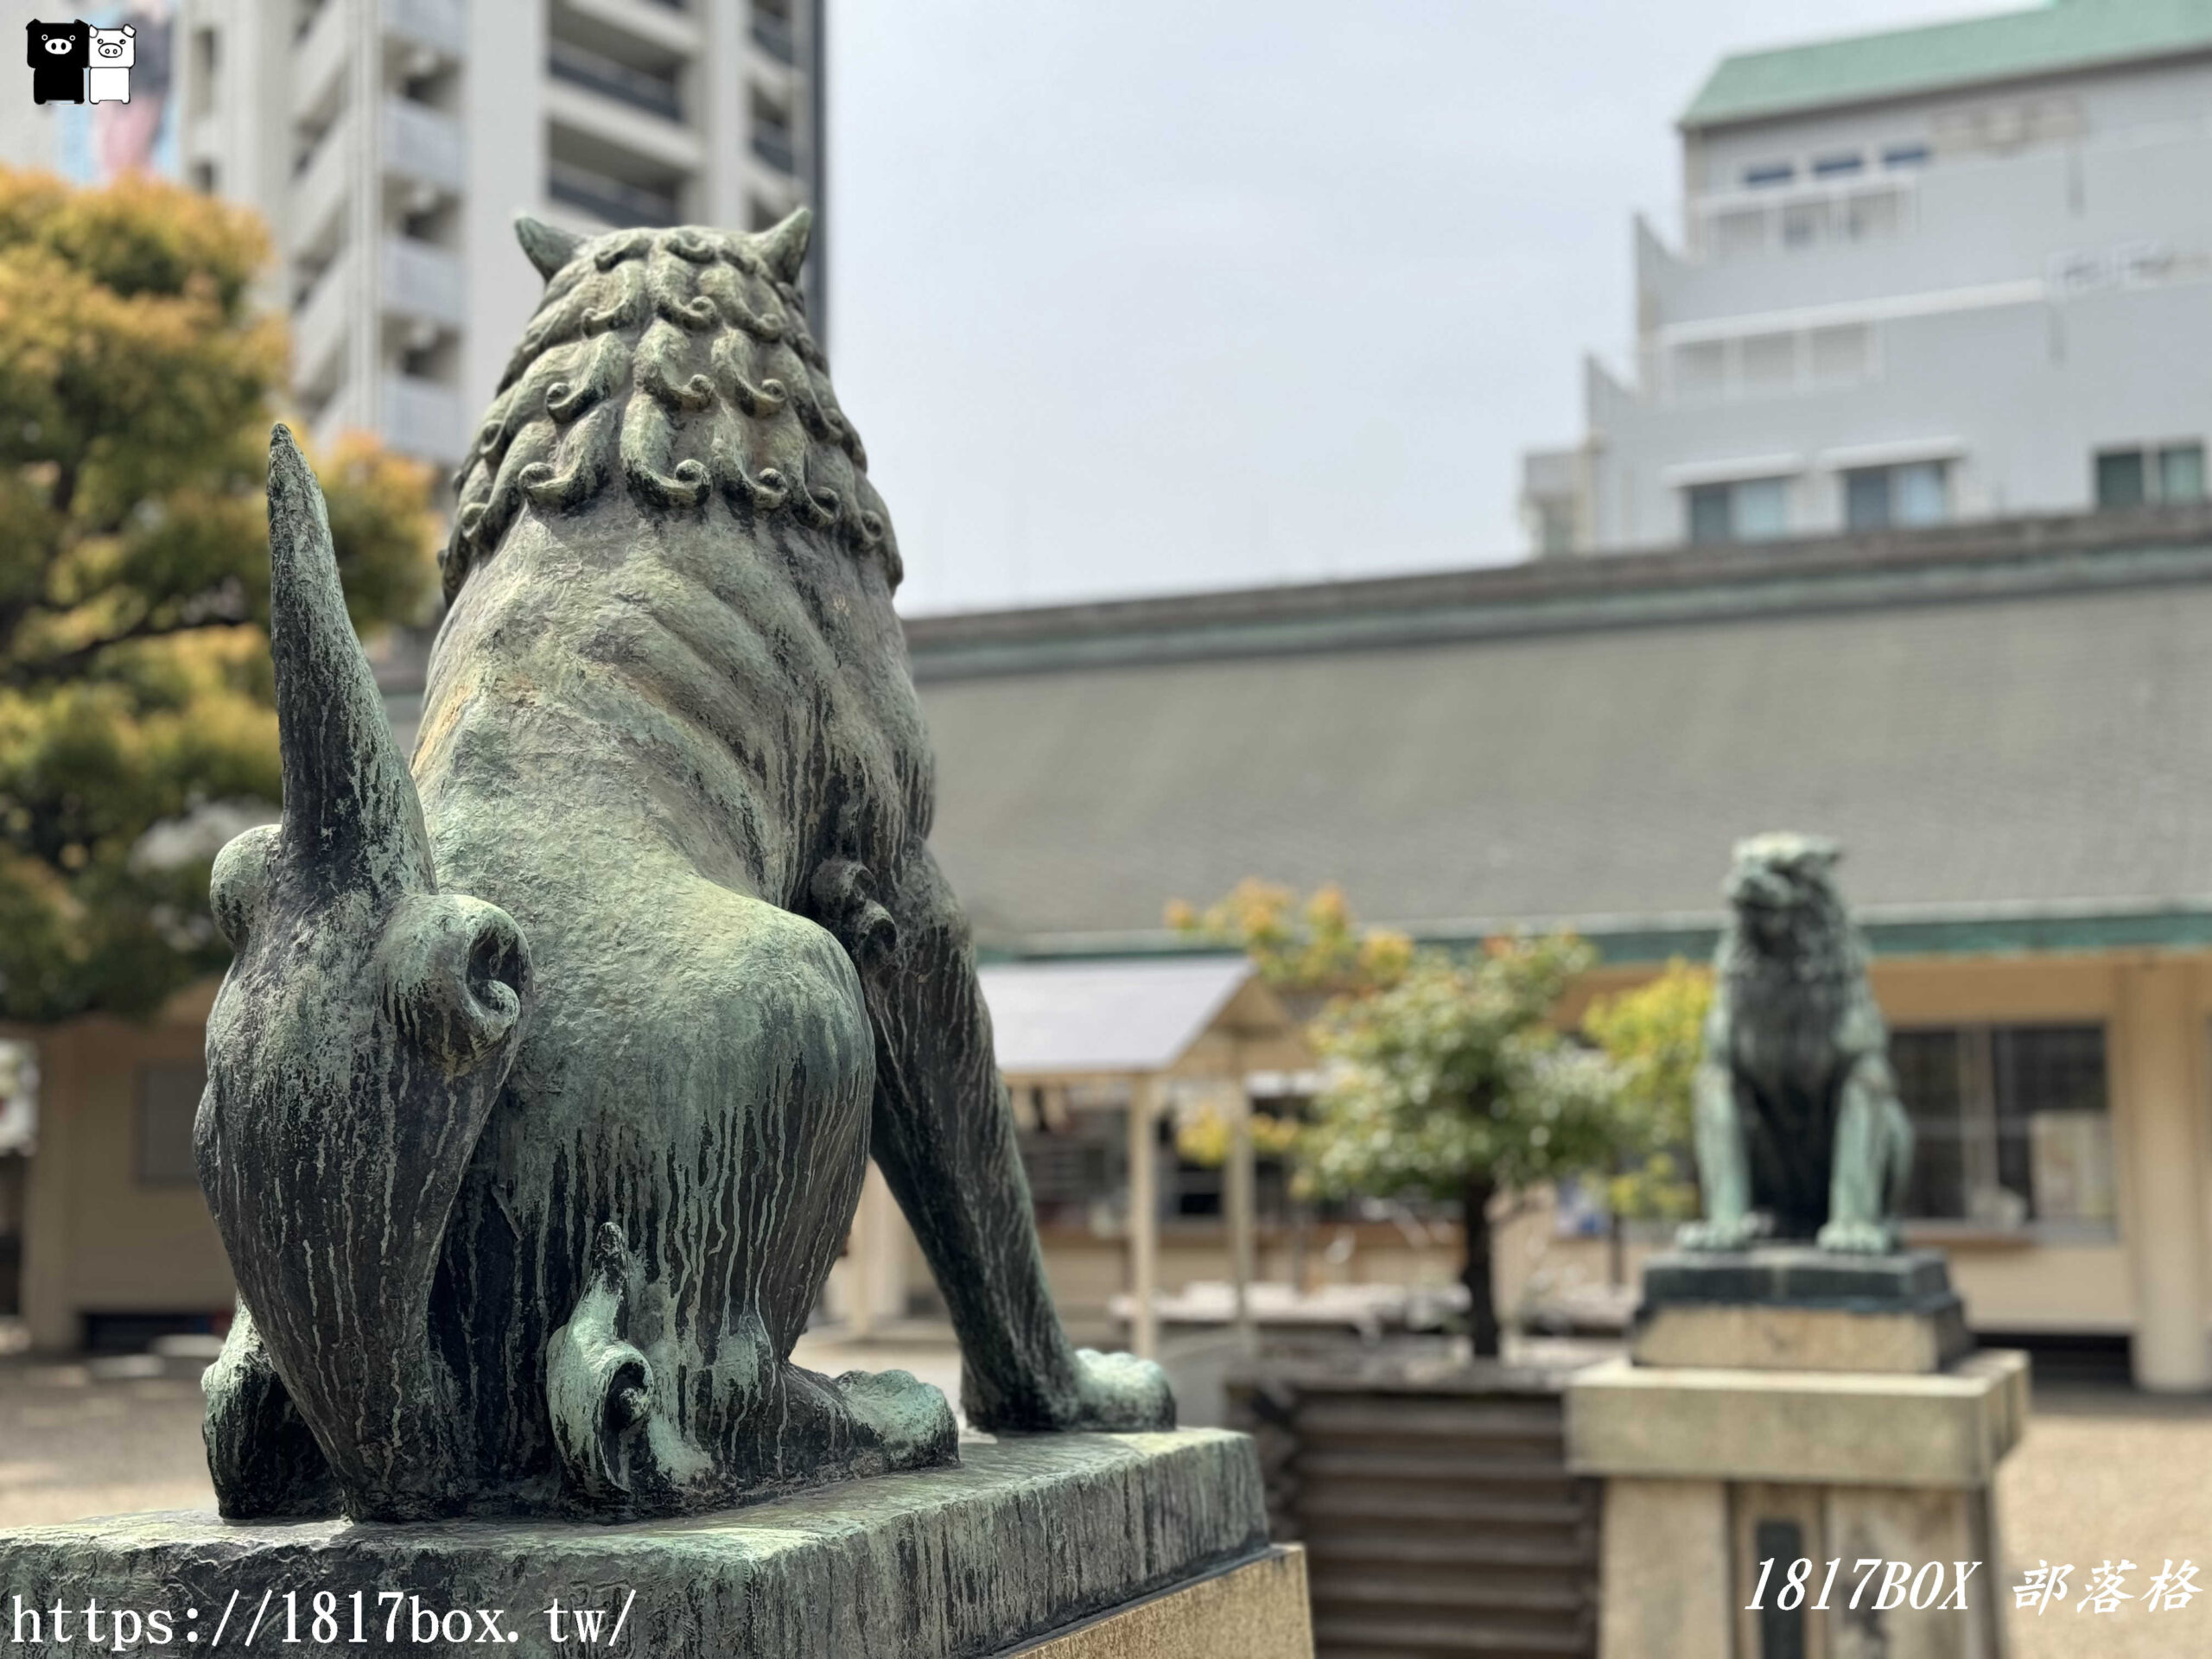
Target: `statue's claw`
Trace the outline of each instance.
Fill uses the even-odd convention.
[[[1677,1231],[1676,1244],[1681,1249],[1702,1252],[1727,1252],[1748,1249],[1763,1231],[1758,1217],[1748,1215],[1733,1218],[1706,1220],[1684,1224]]]
[[[1891,1228],[1885,1223],[1838,1219],[1829,1221],[1820,1230],[1815,1242],[1822,1250],[1845,1254],[1886,1254],[1895,1247],[1895,1238]]]

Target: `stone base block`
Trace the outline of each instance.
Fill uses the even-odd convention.
[[[1974,1344],[1955,1297],[1948,1306],[1934,1312],[1872,1312],[1758,1304],[1676,1304],[1648,1310],[1637,1320],[1630,1337],[1630,1357],[1638,1365],[1924,1375],[1944,1370],[1972,1352]]]
[[[2027,1416],[2028,1357],[2014,1351],[1983,1351],[1944,1373],[1920,1376],[1647,1367],[1611,1360],[1576,1373],[1567,1391],[1567,1461],[1576,1473],[1915,1486],[1983,1486],[2022,1433]]]
[[[530,1659],[608,1650],[672,1659],[941,1659],[1007,1653],[1109,1614],[1168,1621],[1173,1605],[1221,1631],[1205,1659],[1257,1659],[1304,1649],[1231,1645],[1240,1619],[1263,1604],[1280,1621],[1284,1584],[1303,1564],[1268,1554],[1260,1471],[1251,1442],[1241,1434],[1205,1430],[1160,1434],[1043,1436],[963,1444],[961,1466],[849,1483],[717,1515],[611,1527],[543,1521],[398,1525],[320,1522],[230,1523],[198,1513],[133,1516],[0,1534],[0,1634],[17,1611],[63,1610],[70,1640],[89,1649],[113,1644],[117,1612],[135,1615],[137,1646],[179,1653],[236,1647],[296,1656],[458,1653],[491,1644]],[[1057,1648],[1036,1650],[1068,1659],[1119,1655],[1115,1646]],[[103,1641],[90,1641],[85,1611],[96,1599]],[[1266,1569],[1255,1580],[1220,1573],[1245,1562]],[[1192,1599],[1147,1600],[1185,1586]]]
[[[1154,1597],[1017,1650],[1009,1659],[1311,1659],[1313,1645],[1304,1549],[1294,1545],[1274,1547],[1259,1558]]]
[[[1944,1370],[1972,1351],[1973,1343],[1942,1255],[1924,1249],[1872,1257],[1843,1256],[1807,1247],[1777,1246],[1737,1253],[1679,1253],[1657,1258],[1646,1268],[1643,1300],[1630,1331],[1630,1356],[1638,1364],[1852,1372],[1930,1373]]]
[[[1600,1650],[1610,1659],[1762,1659],[1764,1655],[1888,1655],[1890,1659],[1993,1659],[2001,1653],[2004,1584],[1992,1496],[1997,1464],[2024,1433],[2027,1409],[2026,1356],[1991,1351],[1934,1376],[1644,1367],[1618,1360],[1579,1372],[1567,1387],[1567,1439],[1570,1468],[1605,1480],[1601,1555]],[[1791,1562],[1808,1561],[1810,1590],[1782,1606]],[[1829,1560],[1840,1560],[1838,1582],[1820,1606]],[[1879,1562],[1872,1582],[1861,1584],[1867,1561]]]

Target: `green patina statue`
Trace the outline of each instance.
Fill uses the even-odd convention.
[[[1867,980],[1866,947],[1833,881],[1840,849],[1822,839],[1777,832],[1739,842],[1726,892],[1732,908],[1715,958],[1715,991],[1704,1033],[1705,1053],[1695,1080],[1694,1133],[1705,1217],[1681,1229],[1678,1243],[1686,1249],[1741,1250],[1767,1234],[1814,1240],[1826,1250],[1859,1254],[1886,1253],[1897,1248],[1895,1222],[1910,1170],[1914,1136],[1887,1058],[1887,1032]]]
[[[804,213],[754,237],[688,227],[578,238],[525,219],[518,230],[548,287],[464,466],[444,576],[450,608],[435,649],[411,776],[346,620],[319,489],[282,428],[270,460],[271,615],[285,788],[283,823],[241,836],[217,862],[213,909],[238,954],[213,1013],[197,1141],[201,1177],[241,1289],[238,1315],[210,1381],[206,1440],[225,1515],[570,1515],[613,1519],[708,1509],[836,1478],[954,1461],[955,1423],[943,1395],[900,1372],[823,1378],[790,1362],[853,1214],[868,1159],[879,1162],[931,1262],[963,1347],[965,1409],[986,1430],[1169,1428],[1174,1405],[1157,1367],[1071,1348],[1053,1310],[962,914],[929,852],[932,766],[892,601],[900,562],[857,435],[837,407],[795,285],[809,233]]]

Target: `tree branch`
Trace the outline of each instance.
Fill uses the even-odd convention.
[[[241,626],[246,618],[210,615],[194,619],[175,618],[157,622],[149,616],[123,630],[72,650],[35,662],[10,662],[0,673],[0,683],[20,690],[69,678],[84,669],[99,655],[114,647],[138,641],[170,637],[209,628]]]

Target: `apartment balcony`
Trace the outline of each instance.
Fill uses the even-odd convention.
[[[292,385],[306,397],[325,397],[345,376],[345,349],[359,312],[358,263],[351,249],[341,253],[322,273],[302,305],[296,308],[292,315],[293,355]]]
[[[556,38],[549,44],[548,71],[552,77],[671,122],[682,122],[684,111],[674,73],[657,73],[637,67],[565,40]]]
[[[354,0],[327,0],[312,19],[305,34],[295,43],[290,67],[294,118],[320,125],[317,118],[334,107],[342,97],[342,74],[349,60]]]
[[[466,179],[466,140],[461,122],[421,103],[391,96],[384,105],[384,161],[386,172],[393,176],[459,192]]]
[[[446,467],[455,465],[463,454],[465,423],[460,391],[456,387],[401,373],[387,373],[383,383],[382,435],[386,443],[396,451]]]
[[[382,307],[389,314],[413,321],[429,321],[458,328],[466,321],[466,286],[462,262],[456,254],[442,247],[405,237],[387,237],[383,245],[382,273]]]
[[[704,163],[704,146],[697,131],[678,122],[565,79],[550,79],[544,90],[547,117],[556,130],[564,129],[582,141],[580,147],[633,158],[645,167],[685,175],[695,174]],[[615,168],[617,175],[631,168]]]
[[[344,211],[350,200],[359,149],[359,123],[354,111],[346,111],[326,131],[292,182],[284,219],[290,251],[297,257],[317,259],[332,254],[346,238]]]
[[[798,60],[797,42],[790,22],[756,9],[751,14],[748,33],[753,46],[772,61],[787,68],[796,66]]]
[[[703,48],[702,32],[698,14],[687,6],[666,4],[661,0],[563,0],[563,10],[613,30],[630,40],[683,58],[695,58]]]
[[[547,194],[551,200],[589,213],[611,227],[671,226],[681,222],[680,205],[674,193],[637,185],[592,168],[556,160],[548,166]]]
[[[463,0],[383,0],[385,29],[388,36],[414,46],[426,48],[448,57],[460,58],[466,55],[467,22]]]

